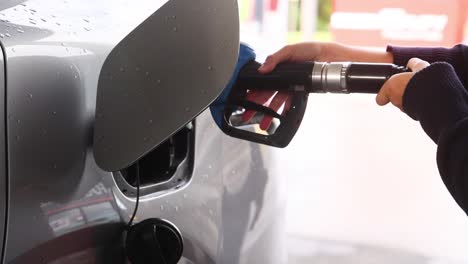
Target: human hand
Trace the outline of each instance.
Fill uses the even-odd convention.
[[[388,63],[393,63],[393,54],[384,50],[376,50],[350,46],[332,42],[305,42],[286,46],[275,53],[267,57],[265,63],[259,68],[259,72],[264,73],[269,73],[280,63],[288,61],[289,62],[320,61],[324,62],[341,61]]]
[[[319,61],[324,59],[324,47],[328,43],[316,42],[303,42],[305,43],[300,43],[286,46],[281,49],[268,57],[259,69],[259,72],[265,74],[271,72],[279,63],[287,61],[292,62],[315,61],[315,60]]]
[[[376,97],[376,101],[378,105],[383,106],[391,102],[394,106],[398,107],[403,112],[403,96],[407,86],[412,77],[419,71],[431,65],[427,62],[417,58],[413,58],[408,61],[407,67],[413,71],[411,72],[398,74],[394,75],[387,80],[382,87]]]
[[[302,43],[286,46],[268,57],[264,63],[259,69],[260,73],[266,74],[270,72],[280,63],[286,61],[304,61],[319,60],[323,47],[327,43],[313,42],[308,42],[306,43]],[[253,89],[248,92],[246,99],[257,104],[266,106],[275,111],[277,111],[284,105],[282,113],[278,113],[284,115],[291,105],[291,95],[285,92],[258,90]],[[270,126],[274,118],[270,116],[265,116],[260,123],[260,129],[267,130]],[[242,117],[244,122],[249,121],[257,112],[252,110],[247,110]]]

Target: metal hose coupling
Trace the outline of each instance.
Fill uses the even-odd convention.
[[[312,70],[311,83],[312,81],[313,92],[334,93],[378,93],[383,84],[393,75],[410,71],[408,68],[392,64],[384,63],[341,62],[334,62],[330,63],[326,62],[315,62]]]
[[[347,87],[346,78],[348,66],[350,65],[350,62],[331,62],[333,63],[325,62],[315,62],[312,72],[311,78],[313,87],[316,87],[317,91],[320,91],[326,93],[349,93]]]

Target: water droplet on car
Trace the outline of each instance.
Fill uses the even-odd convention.
[[[213,215],[213,210],[211,209],[209,209],[209,214],[212,215]]]
[[[149,122],[148,123],[152,124],[153,122],[153,120],[151,119],[147,121]]]
[[[212,169],[212,165],[208,165],[208,169]]]
[[[148,78],[149,74],[150,76],[149,72],[145,72],[145,74]]]
[[[147,141],[147,137],[145,137],[144,136],[143,141]]]
[[[19,118],[17,121],[17,124],[20,124],[21,122],[21,120]]]
[[[47,20],[43,18],[41,18],[41,21],[46,22],[47,22]]]
[[[137,72],[139,72],[141,69],[138,67],[136,67],[135,70]]]
[[[53,164],[52,168],[53,166],[53,169],[57,169],[57,164]]]
[[[67,45],[63,42],[62,41],[61,46],[65,46]]]
[[[11,50],[14,54],[16,52],[15,48],[12,48]]]
[[[172,19],[176,19],[176,16],[174,15],[173,14]]]
[[[19,135],[16,136],[16,141],[20,141],[20,139],[21,139]]]
[[[160,84],[161,82],[161,80],[159,78],[157,81],[157,84]]]
[[[177,27],[174,27],[173,30],[175,32],[179,31],[178,30]]]
[[[31,100],[33,98],[33,94],[29,93],[28,96]]]
[[[17,29],[17,32],[20,33],[24,33],[26,31],[20,30],[22,29]]]
[[[175,206],[175,211],[179,211],[179,207],[177,206]]]
[[[188,108],[187,106],[185,109],[186,112],[189,112],[190,110],[189,106]]]
[[[56,22],[56,25],[60,26],[62,25],[58,22]]]
[[[12,36],[8,33],[6,33],[5,35],[6,37],[10,37]]]
[[[84,19],[82,20],[88,23],[90,23],[90,20],[86,19]]]
[[[208,70],[212,71],[211,70],[213,69],[212,66],[208,66]]]
[[[184,193],[183,196],[183,198],[187,198],[188,196],[188,195]]]
[[[52,114],[55,115],[58,113],[55,111],[53,111]]]
[[[91,29],[86,27],[83,28],[87,31],[91,31]]]
[[[4,38],[6,36],[4,34],[0,34],[0,38]]]
[[[163,211],[164,209],[164,205],[160,205],[160,210]]]
[[[124,67],[120,67],[120,72],[124,72],[125,70],[125,68]]]
[[[32,21],[29,21],[30,24],[36,25],[36,22]]]

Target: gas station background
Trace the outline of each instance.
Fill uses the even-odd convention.
[[[389,43],[401,45],[436,46],[450,46],[456,43],[462,42],[468,37],[467,16],[468,0],[426,0],[423,5],[420,1],[390,0],[375,1],[371,0],[239,0],[240,18],[243,28],[248,27],[255,30],[260,34],[266,34],[274,32],[277,37],[284,40],[285,36],[289,43],[307,40],[333,40],[350,44],[370,46],[382,46]]]
[[[287,229],[291,246],[294,241],[337,241],[342,246],[326,249],[338,254],[349,252],[356,244],[382,248],[398,249],[411,257],[413,253],[427,258],[429,263],[468,263],[468,218],[451,197],[440,178],[435,160],[436,146],[424,133],[419,124],[403,114],[392,106],[378,107],[373,95],[325,95],[311,94],[303,123],[292,143],[285,149],[273,150],[279,162],[274,169],[284,176],[288,194],[287,211]],[[258,61],[287,44],[303,41],[338,41],[344,43],[382,49],[388,44],[415,46],[443,46],[448,47],[461,42],[468,43],[466,10],[468,6],[468,0],[432,0],[422,1],[386,0],[239,0],[241,23],[241,40],[256,49]],[[291,247],[290,251],[294,256],[295,248]],[[310,248],[309,254],[318,248]],[[388,263],[394,263],[390,255]]]

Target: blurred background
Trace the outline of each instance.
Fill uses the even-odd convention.
[[[277,164],[277,170],[287,181],[287,226],[290,263],[445,263],[468,263],[468,218],[451,197],[439,176],[436,164],[436,146],[424,133],[418,124],[392,106],[378,107],[372,95],[314,95],[310,96],[307,113],[298,134],[288,148],[274,151],[276,158],[287,162]],[[239,0],[241,20],[241,40],[247,43],[257,51],[259,61],[286,44],[304,41],[338,41],[344,43],[382,49],[388,44],[411,46],[451,46],[468,41],[467,0],[428,0],[422,1],[384,0]]]

